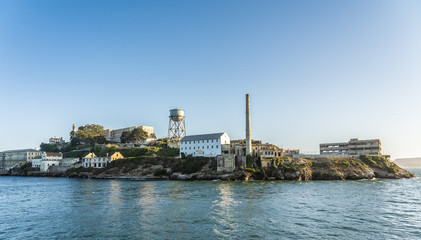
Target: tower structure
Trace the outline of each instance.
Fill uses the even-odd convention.
[[[251,127],[250,110],[250,98],[249,94],[246,94],[246,155],[251,155],[252,146],[251,139]]]
[[[171,109],[170,112],[169,120],[168,139],[168,144],[166,144],[170,147],[179,148],[181,139],[186,136],[185,119],[185,117],[184,110],[180,109]]]
[[[72,130],[70,133],[70,140],[71,140],[76,137],[76,133],[77,129],[76,131],[76,125],[74,124],[73,123]]]

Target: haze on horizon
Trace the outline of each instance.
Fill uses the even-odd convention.
[[[284,147],[298,148],[303,152],[318,152],[319,143],[345,141],[357,137],[361,139],[381,138],[384,154],[390,154],[392,158],[421,157],[421,66],[421,1],[364,0],[350,1],[135,1],[29,1],[5,0],[0,2],[0,101],[1,105],[0,130],[0,150],[38,147],[52,136],[68,138],[73,122],[78,126],[90,123],[100,124],[107,128],[118,128],[136,125],[154,126],[157,137],[167,137],[169,110],[176,107],[186,110],[186,126],[188,135],[226,131],[232,139],[245,138],[245,93],[251,93],[252,137]]]

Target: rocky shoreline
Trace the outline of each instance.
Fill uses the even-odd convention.
[[[104,169],[95,169],[83,168],[71,169],[65,172],[50,172],[12,171],[9,175],[16,176],[55,177],[103,179],[138,180],[214,180],[237,181],[262,180],[290,180],[299,181],[322,180],[348,180],[371,179],[377,178],[390,179],[413,178],[414,174],[401,168],[384,157],[361,156],[358,158],[354,157],[340,158],[325,157],[319,158],[286,158],[274,159],[271,167],[263,168],[258,167],[254,168],[244,168],[240,167],[233,172],[227,173],[218,173],[216,170],[216,163],[214,159],[190,159],[156,158],[147,157],[132,159],[124,159],[113,162]]]

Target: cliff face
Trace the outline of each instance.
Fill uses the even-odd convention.
[[[332,158],[328,157],[308,159],[302,158],[284,158],[274,162],[273,167],[265,170],[266,175],[274,177],[275,179],[298,180],[353,180],[362,179],[385,178],[394,179],[415,177],[415,175],[399,167],[395,164],[383,157],[362,156],[359,158],[352,157],[344,158]]]
[[[286,157],[273,160],[271,167],[265,168],[240,168],[231,173],[216,173],[216,161],[208,158],[195,158],[183,159],[156,157],[140,157],[129,159],[115,160],[105,168],[101,169],[83,168],[71,169],[64,173],[41,173],[33,174],[30,172],[23,173],[18,171],[15,175],[34,176],[71,177],[109,179],[155,179],[190,180],[215,180],[215,179],[236,181],[234,180],[292,180],[305,181],[314,180],[353,180],[362,179],[385,178],[394,179],[415,177],[415,175],[399,167],[384,157],[362,156],[359,158],[352,157],[344,158],[288,158]]]

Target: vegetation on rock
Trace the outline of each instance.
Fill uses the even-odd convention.
[[[42,143],[40,145],[40,151],[47,152],[58,152],[60,151],[57,145],[54,144]]]
[[[253,168],[253,158],[249,153],[246,157],[246,167],[249,168]]]

